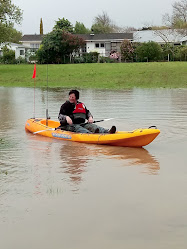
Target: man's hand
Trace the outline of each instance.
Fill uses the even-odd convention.
[[[88,119],[88,123],[93,123],[94,121],[92,116],[91,115]]]
[[[69,125],[72,125],[73,124],[72,119],[68,116],[66,116],[66,120]]]

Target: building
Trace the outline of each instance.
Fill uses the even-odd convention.
[[[0,48],[0,56],[4,55],[3,54],[3,51],[2,50],[5,45],[8,49],[16,51],[15,52],[15,59],[18,59],[20,57],[23,59],[25,59],[26,50],[24,45],[15,43],[11,43],[5,42],[7,43],[1,43]]]
[[[77,34],[75,35],[85,40],[85,47],[80,51],[89,53],[90,52],[97,52],[102,56],[109,56],[111,51],[113,51],[120,52],[120,48],[121,42],[125,39],[127,39],[131,41],[133,40],[133,34],[131,33],[111,33],[107,34]],[[30,52],[35,52],[39,47],[42,41],[43,37],[43,35],[38,35],[34,34],[36,35],[24,35],[21,40],[22,44],[28,49],[30,49]]]
[[[28,50],[29,48],[29,52],[36,52],[39,48],[43,38],[43,35],[39,35],[36,34],[32,35],[24,35],[20,41],[26,48]]]
[[[107,34],[77,34],[77,36],[85,40],[85,46],[82,50],[82,52],[88,52],[86,53],[93,52],[98,52],[101,56],[105,56],[107,57],[110,55],[111,51],[119,52],[120,54],[120,48],[122,41],[126,39],[130,41],[133,41],[133,33],[111,33]]]
[[[133,42],[139,42],[141,43],[146,42],[153,41],[160,44],[160,45],[168,43],[176,45],[187,45],[187,36],[181,34],[179,31],[171,29],[166,29],[164,30],[153,30],[139,31],[135,31],[133,34]]]
[[[163,44],[168,43],[176,45],[187,45],[187,36],[180,34],[177,30],[167,29],[165,30],[156,30],[136,31],[129,33],[119,33],[97,34],[76,34],[76,36],[85,40],[85,46],[80,50],[80,54],[82,53],[97,52],[102,56],[108,57],[112,52],[118,52],[120,55],[120,47],[123,40],[128,40],[132,42],[140,42],[140,43],[152,41],[156,42],[162,45]],[[27,52],[36,52],[39,48],[42,41],[44,35],[39,35],[36,34],[32,35],[24,35],[20,41],[25,47]]]

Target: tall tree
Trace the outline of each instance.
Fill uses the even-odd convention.
[[[91,30],[95,33],[112,33],[116,32],[116,30],[120,29],[115,25],[106,12],[101,13],[103,14],[97,16],[94,18],[94,22],[91,28]]]
[[[20,9],[20,8],[13,4],[11,0],[0,0],[0,42],[10,41],[11,35],[13,31],[14,22],[15,23],[20,24],[22,19],[22,12]]]
[[[43,35],[43,26],[42,17],[40,20],[40,35]]]
[[[167,13],[163,16],[163,20],[166,25],[173,29],[179,29],[179,32],[185,35],[187,35],[187,0],[182,0],[180,1],[175,1],[173,5],[172,6],[173,8],[172,15],[170,15]]]
[[[74,33],[77,34],[89,34],[91,31],[87,28],[86,28],[84,24],[80,22],[76,22],[74,29]]]
[[[12,28],[11,31],[9,38],[9,42],[18,43],[20,43],[20,41],[22,37],[22,33],[19,31],[18,31],[14,28]]]
[[[173,7],[173,24],[176,25],[177,25],[178,22],[181,22],[186,24],[187,22],[187,0],[182,0],[179,2],[174,2]]]
[[[38,61],[41,63],[62,63],[64,62],[64,58],[69,56],[74,52],[75,52],[85,44],[84,40],[74,35],[68,33],[59,29],[56,29],[44,36],[40,49],[37,51]]]
[[[60,19],[60,17],[57,22],[56,20],[56,23],[53,29],[54,30],[60,29],[61,30],[69,33],[73,33],[73,27],[69,20],[68,20],[64,18]]]

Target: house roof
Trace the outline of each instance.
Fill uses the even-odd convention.
[[[26,47],[21,44],[13,43],[9,42],[5,42],[0,44],[0,48],[4,47],[5,45],[9,47],[15,47],[20,48],[24,48]]]
[[[133,33],[110,33],[108,34],[74,34],[74,35],[79,37],[87,41],[92,40],[121,40],[128,39],[132,40],[133,38]],[[22,42],[27,41],[42,41],[44,35],[40,35],[34,34],[36,35],[24,35],[20,41]]]
[[[22,42],[27,41],[42,41],[44,35],[36,34],[32,35],[24,35],[20,41]]]
[[[107,34],[76,34],[76,36],[77,36],[85,40],[85,41],[106,40],[121,40],[128,39],[133,40],[133,33],[109,33]]]
[[[164,43],[166,39],[168,41],[166,42],[171,42],[175,43],[180,42],[187,41],[187,36],[182,35],[177,32],[177,30],[170,30],[166,29],[168,30],[155,30],[137,31],[129,33],[118,33],[98,34],[77,34],[75,35],[87,41],[94,41],[119,40],[121,41],[125,39],[133,40],[135,42],[143,42],[154,41],[158,43]],[[45,35],[35,34],[33,35],[24,35],[20,41],[22,42],[31,41],[35,41],[42,42],[43,36]]]
[[[134,32],[134,42],[146,42],[153,41],[159,43],[163,43],[167,42],[178,43],[185,41],[187,41],[187,36],[181,35],[177,30],[167,29],[165,30],[154,30],[138,31]]]

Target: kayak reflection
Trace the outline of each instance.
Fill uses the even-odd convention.
[[[115,160],[121,160],[121,166],[135,166],[140,165],[143,169],[142,173],[151,174],[151,175],[158,174],[160,168],[159,163],[156,158],[149,153],[146,149],[142,148],[115,147],[109,146],[102,146],[88,145],[77,143],[71,143],[67,142],[65,146],[62,146],[60,156],[63,164],[62,168],[65,169],[64,173],[68,173],[70,178],[74,183],[78,183],[82,181],[82,174],[86,171],[89,164],[91,160],[96,160],[94,159],[105,161],[103,160],[108,159],[113,160],[115,166]]]
[[[77,186],[83,179],[84,173],[90,169],[88,168],[98,163],[103,165],[108,164],[108,160],[110,160],[110,164],[114,165],[118,162],[121,166],[130,166],[128,167],[136,166],[141,167],[141,172],[146,174],[155,175],[159,173],[160,167],[158,160],[145,149],[143,148],[117,147],[111,146],[82,144],[82,143],[73,142],[67,141],[62,141],[40,136],[34,136],[29,133],[25,133],[31,142],[29,151],[33,151],[35,156],[37,153],[37,164],[46,162],[47,164],[55,166],[57,169],[57,171],[68,176],[69,180],[67,178],[63,178]],[[31,152],[32,161],[34,160],[33,155]]]
[[[144,173],[151,174],[158,174],[159,169],[160,171],[160,166],[158,160],[152,155],[144,148],[139,148],[121,147],[105,147],[101,149],[101,153],[102,153],[108,157],[113,158],[115,158],[119,160],[123,160],[123,166],[133,166],[140,165],[144,166]]]

